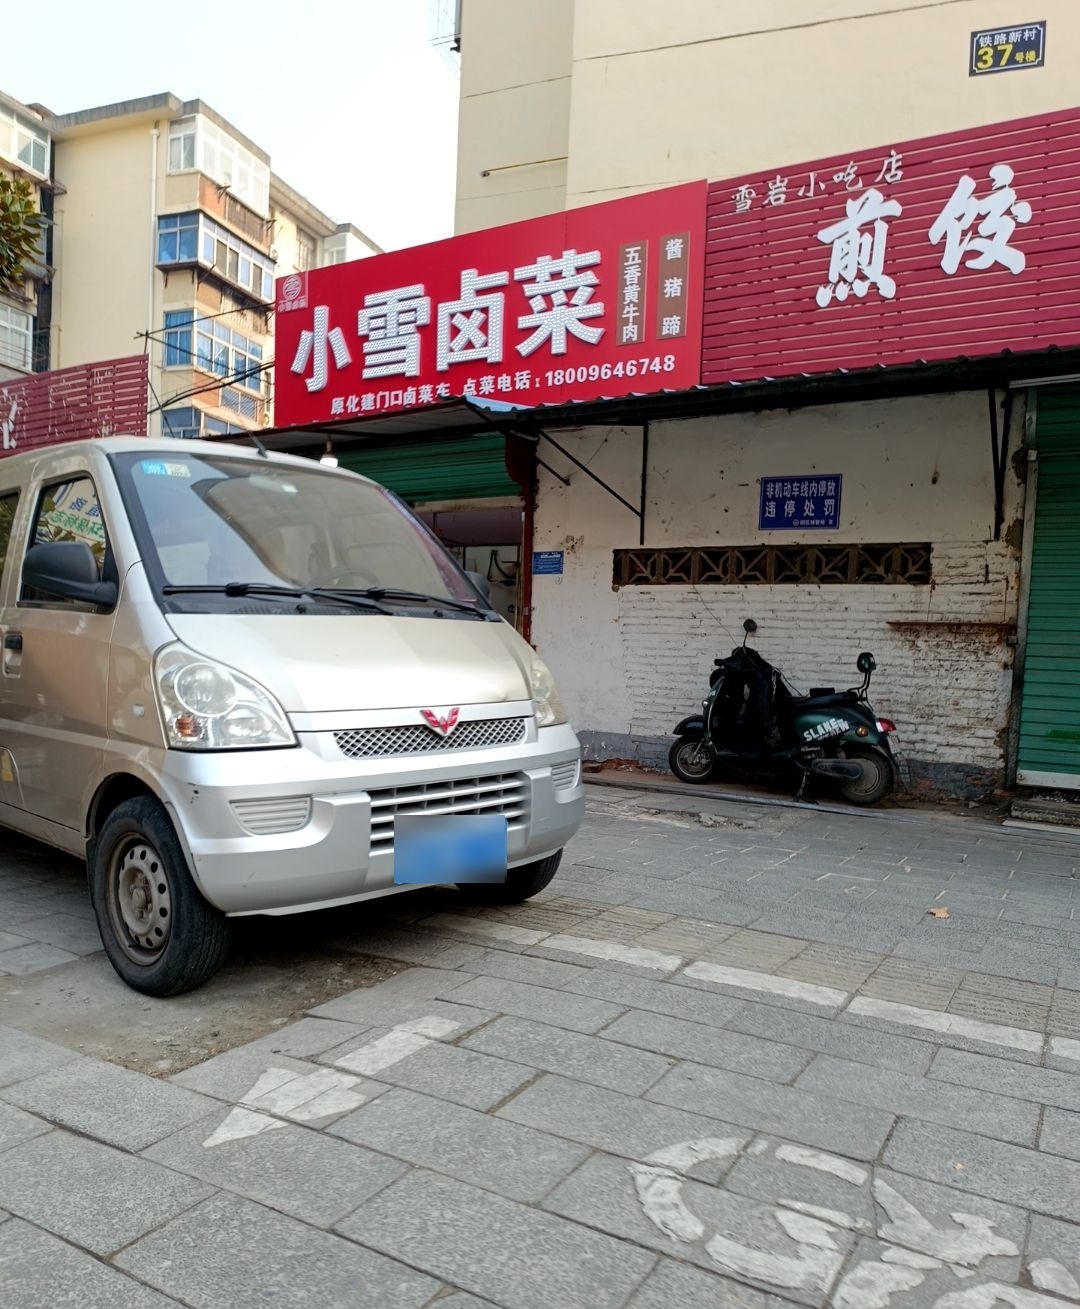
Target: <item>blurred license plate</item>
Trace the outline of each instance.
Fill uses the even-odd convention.
[[[467,815],[433,816],[399,816],[394,823],[394,884],[501,883],[507,879],[507,819],[500,815]]]

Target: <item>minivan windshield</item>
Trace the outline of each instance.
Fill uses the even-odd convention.
[[[326,612],[424,612],[426,616],[466,617],[470,612],[480,616],[486,608],[462,572],[425,528],[384,488],[348,475],[256,458],[179,451],[112,457],[149,575],[169,609],[190,612],[252,611],[253,598],[259,612]]]

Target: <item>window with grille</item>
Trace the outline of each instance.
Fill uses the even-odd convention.
[[[766,545],[718,547],[675,547],[624,549],[614,551],[613,582],[615,586],[791,584],[840,584],[927,585],[932,580],[931,545],[927,543],[840,545]]]

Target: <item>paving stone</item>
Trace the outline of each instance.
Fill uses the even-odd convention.
[[[762,1004],[748,1002],[741,1006],[727,1024],[732,1030],[810,1050],[918,1075],[925,1074],[936,1048],[927,1042],[839,1023],[831,1019]]]
[[[1049,1010],[1037,1006],[992,996],[982,995],[961,989],[953,997],[947,1007],[947,1012],[959,1014],[988,1022],[1040,1031],[1045,1029]]]
[[[498,1306],[492,1305],[490,1301],[483,1301],[465,1292],[461,1292],[441,1297],[431,1305],[431,1309],[498,1309]]]
[[[686,1212],[680,1212],[658,1192],[656,1171],[605,1155],[595,1155],[545,1200],[543,1207],[575,1222],[596,1227],[618,1238],[773,1291],[781,1284],[792,1299],[811,1306],[823,1306],[830,1286],[855,1242],[854,1234],[830,1228],[831,1250],[816,1249],[816,1260],[799,1267],[800,1246],[782,1227],[774,1208],[729,1191],[682,1178],[677,1184]],[[670,1234],[673,1226],[680,1232],[678,1238]]]
[[[985,1090],[978,1091],[896,1071],[878,1068],[819,1054],[795,1083],[796,1090],[808,1090],[839,1101],[856,1103],[908,1118],[962,1128],[977,1125],[979,1131],[987,1136],[1023,1145],[1035,1146],[1039,1115],[1037,1106]]]
[[[724,941],[717,954],[716,961],[739,967],[768,972],[774,971],[800,953],[806,948],[807,941],[767,932],[745,929],[734,934]]]
[[[748,1133],[693,1112],[686,1112],[557,1076],[545,1076],[503,1106],[496,1115],[630,1159],[643,1160],[655,1151],[681,1141],[729,1135],[747,1141]],[[712,1169],[709,1180],[715,1180],[724,1170]]]
[[[846,949],[830,944],[813,944],[778,970],[779,974],[812,983],[854,992],[881,964],[883,956],[874,952]]]
[[[639,1050],[628,1049],[607,1040],[568,1031],[528,1020],[508,1017],[499,1019],[467,1038],[462,1044],[470,1049],[529,1066],[524,1080],[531,1080],[536,1069],[558,1073],[600,1086],[630,1094],[641,1094],[672,1066],[672,1060]]]
[[[747,1035],[640,1010],[632,1010],[604,1029],[602,1034],[605,1039],[657,1052],[671,1057],[740,1072],[778,1082],[790,1082],[806,1067],[809,1057],[805,1050]]]
[[[22,936],[6,931],[0,930],[0,952],[31,944],[30,936]],[[0,903],[0,921],[8,921],[3,912],[3,907]]]
[[[1039,1141],[1039,1148],[1044,1151],[1080,1161],[1080,1113],[1068,1112],[1059,1109],[1047,1108],[1044,1113],[1042,1130]]]
[[[719,946],[738,930],[735,926],[679,918],[648,932],[639,937],[636,943],[642,947],[675,954],[690,959],[710,959]]]
[[[231,1196],[216,1196],[119,1253],[114,1263],[196,1309],[290,1309],[309,1309],[314,1302],[321,1306],[352,1306],[364,1303],[384,1309],[421,1309],[440,1288],[437,1281],[336,1235],[320,1231],[254,1203]]]
[[[31,944],[4,951],[0,955],[0,968],[9,975],[24,976],[39,972],[74,961],[78,956],[65,950],[41,943],[33,942]]]
[[[1075,1222],[1080,1220],[1080,1163],[968,1133],[942,1127],[900,1121],[883,1155],[887,1165],[902,1173],[913,1174],[965,1192],[981,1195]]]
[[[779,1307],[781,1302],[749,1287],[683,1263],[662,1257],[655,1268],[628,1303],[627,1309],[740,1309],[769,1309],[770,1303]]]
[[[838,1152],[857,1159],[875,1159],[892,1126],[893,1116],[875,1109],[851,1106],[839,1111],[835,1100],[734,1073],[684,1062],[674,1069],[646,1094],[649,1100],[709,1115],[752,1129],[771,1132],[796,1142]]]
[[[656,1257],[624,1242],[444,1177],[414,1172],[367,1203],[338,1227],[346,1235],[509,1309],[619,1309],[651,1270]]]
[[[973,971],[965,974],[961,983],[960,992],[971,991],[1044,1008],[1050,1005],[1054,996],[1054,987]]]
[[[496,977],[543,987],[575,989],[574,982],[590,977],[595,971],[591,968],[528,955],[509,953],[497,950],[488,950],[470,967],[470,971],[488,977]]]
[[[302,1058],[313,1056],[363,1034],[366,1028],[344,1022],[313,1018],[302,1018],[237,1048],[248,1052],[263,1051],[273,1054]]]
[[[706,991],[642,977],[611,973],[604,970],[590,970],[587,975],[572,982],[567,989],[577,993],[605,999],[622,1006],[658,1013],[717,1027],[725,1026],[741,1006],[740,1000],[723,996],[713,991]]]
[[[7,1026],[0,1026],[0,1087],[26,1080],[73,1062],[81,1058],[78,1054],[63,1047],[22,1032]]]
[[[1019,1099],[1076,1111],[1080,1111],[1080,1077],[1051,1069],[1021,1067],[1012,1062],[983,1055],[952,1050],[941,1050],[935,1055],[930,1074],[931,1078]]]
[[[53,913],[42,917],[25,921],[20,925],[24,935],[79,956],[88,955],[103,950],[100,934],[95,921],[64,913]]]
[[[944,1010],[911,1009],[901,1004],[895,1012],[876,1008],[871,1012],[861,1013],[857,1003],[865,998],[872,1007],[879,1003],[870,997],[859,997],[838,1016],[838,1022],[845,1026],[849,1024],[878,1031],[916,1037],[930,1044],[965,1051],[988,1054],[992,1057],[1029,1065],[1041,1064],[1042,1035],[1003,1026],[995,1032],[992,1025],[981,1025],[973,1031],[963,1025],[976,1022],[964,1016],[947,1014]],[[924,1019],[928,1013],[941,1024],[940,1028],[915,1020],[916,1016]],[[880,1002],[887,1006],[893,1002]]]
[[[1049,1273],[1056,1281],[1063,1280],[1059,1271],[1045,1268],[1048,1261],[1056,1265],[1076,1284],[1067,1288],[1060,1284],[1058,1292],[1076,1300],[1076,1286],[1080,1286],[1080,1227],[1036,1215],[1032,1219],[1024,1262],[1034,1284],[1048,1291],[1053,1288],[1045,1284]]]
[[[0,1226],[0,1303],[14,1309],[179,1309],[176,1303],[104,1264],[92,1256],[22,1221],[16,1220]]]
[[[581,996],[577,994],[494,978],[480,977],[455,988],[450,994],[454,1002],[488,1011],[529,1019],[590,1034],[594,1033],[618,1016],[622,1011],[621,1007],[602,1000]]]
[[[330,1127],[333,1134],[419,1166],[427,1167],[527,1202],[537,1200],[583,1160],[588,1151],[552,1135],[407,1090],[396,1088]]]
[[[5,1103],[0,1102],[0,1152],[52,1130],[50,1124]]]
[[[182,1088],[99,1060],[85,1058],[3,1090],[4,1099],[55,1123],[126,1150],[137,1151],[201,1118],[214,1108],[213,1102]]]
[[[409,967],[373,986],[358,988],[310,1011],[311,1016],[327,1018],[367,1025],[383,1024],[392,1019],[396,1008],[406,1002],[433,1000],[449,986],[466,980],[466,975],[453,970],[428,967]],[[347,1009],[363,1010],[363,1016],[357,1020],[341,1010]]]
[[[107,1255],[210,1195],[212,1188],[153,1163],[69,1133],[53,1131],[3,1153],[0,1171],[0,1203],[14,1214],[99,1255]]]
[[[522,1066],[524,1061],[512,1062],[480,1052],[481,1047],[463,1048],[427,1038],[423,1048],[371,1073],[376,1080],[403,1087],[474,1109],[489,1110],[535,1077],[535,1068]],[[331,1052],[324,1058],[345,1069],[349,1068],[348,1057],[350,1053],[387,1035],[390,1029],[374,1029],[363,1038]],[[490,1025],[479,1030],[479,1037],[491,1029]]]
[[[319,1227],[328,1227],[407,1171],[402,1163],[320,1132],[266,1118],[257,1123],[259,1115],[223,1110],[160,1142],[142,1154],[146,1158]]]
[[[924,1008],[944,1010],[960,985],[963,975],[959,970],[937,969],[898,958],[888,958],[881,966],[859,989],[861,995]]]

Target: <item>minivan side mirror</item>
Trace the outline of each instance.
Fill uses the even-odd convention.
[[[58,598],[86,603],[105,608],[116,604],[118,593],[116,582],[101,581],[97,561],[91,548],[86,542],[52,542],[33,546],[27,552],[23,566],[22,579],[24,587]]]
[[[485,574],[472,571],[468,571],[467,575],[470,581],[489,605],[492,603],[492,594],[490,582]]]

